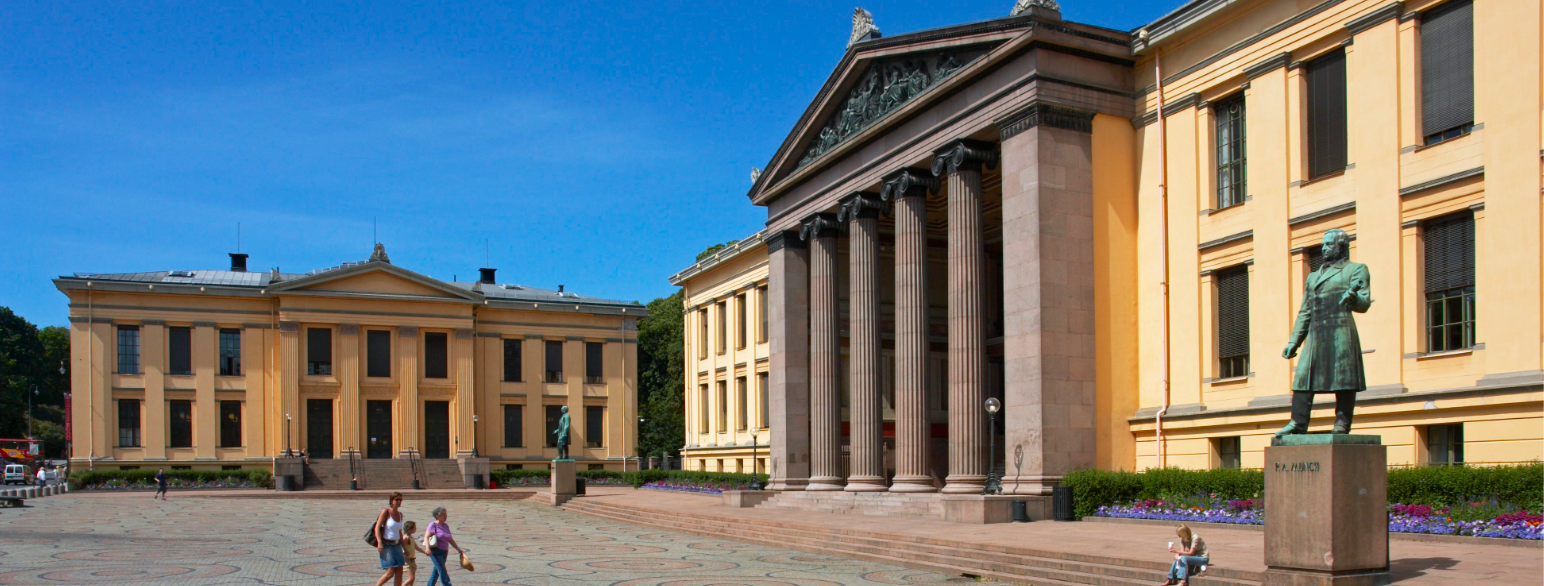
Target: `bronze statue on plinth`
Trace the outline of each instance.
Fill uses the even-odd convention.
[[[562,406],[561,411],[562,414],[558,422],[557,427],[552,433],[557,436],[556,443],[558,450],[558,455],[557,459],[562,460],[569,459],[568,449],[570,442],[570,418],[567,406]]]
[[[1325,233],[1321,250],[1324,263],[1307,277],[1302,304],[1288,344],[1281,355],[1289,360],[1297,355],[1300,346],[1307,345],[1297,365],[1292,390],[1291,421],[1275,435],[1279,437],[1307,433],[1314,393],[1334,393],[1336,397],[1336,417],[1332,433],[1345,434],[1350,433],[1356,393],[1366,389],[1361,347],[1353,313],[1365,313],[1371,305],[1369,271],[1366,265],[1349,261],[1349,236],[1341,229],[1331,229]]]

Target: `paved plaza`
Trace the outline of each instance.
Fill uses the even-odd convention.
[[[275,584],[340,585],[373,584],[380,574],[376,552],[360,539],[383,502],[347,500],[182,498],[152,501],[147,492],[117,495],[75,495],[31,500],[28,508],[0,509],[0,584],[239,585]],[[406,518],[426,528],[432,507],[446,505],[453,531],[476,565],[478,571],[451,570],[456,585],[512,584],[534,586],[704,586],[722,584],[748,586],[926,585],[960,579],[938,573],[671,532],[612,522],[523,501],[414,501],[411,494],[403,508]],[[427,583],[431,563],[421,555],[417,585]]]

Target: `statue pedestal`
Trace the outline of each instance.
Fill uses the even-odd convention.
[[[1304,434],[1276,439],[1264,452],[1265,493],[1265,562],[1267,569],[1262,578],[1262,586],[1382,586],[1388,584],[1387,454],[1379,436],[1340,434]]]
[[[464,479],[464,489],[487,489],[490,472],[490,459],[481,457],[462,457],[457,460]]]
[[[554,506],[559,506],[576,496],[575,467],[575,461],[571,459],[557,459],[552,461],[551,466],[549,497],[550,503]]]

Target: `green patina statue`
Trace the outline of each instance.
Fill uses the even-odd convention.
[[[1302,304],[1283,357],[1289,359],[1298,355],[1299,347],[1307,343],[1296,367],[1290,423],[1276,433],[1277,437],[1307,433],[1314,393],[1334,393],[1336,397],[1336,417],[1332,433],[1345,434],[1350,432],[1356,393],[1366,389],[1361,346],[1352,312],[1365,313],[1371,305],[1369,271],[1366,265],[1349,261],[1349,237],[1343,230],[1331,229],[1324,236],[1322,250],[1323,265],[1307,277]]]
[[[558,460],[569,459],[568,448],[570,441],[570,418],[567,405],[561,408],[562,414],[558,422],[557,427],[552,433],[556,434],[557,438],[556,443],[558,450]]]

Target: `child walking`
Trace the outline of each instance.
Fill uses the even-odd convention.
[[[415,583],[416,571],[416,554],[420,552],[429,555],[429,551],[413,538],[413,534],[416,530],[416,523],[412,521],[406,521],[403,528],[401,542],[405,558],[403,586],[411,586]]]

